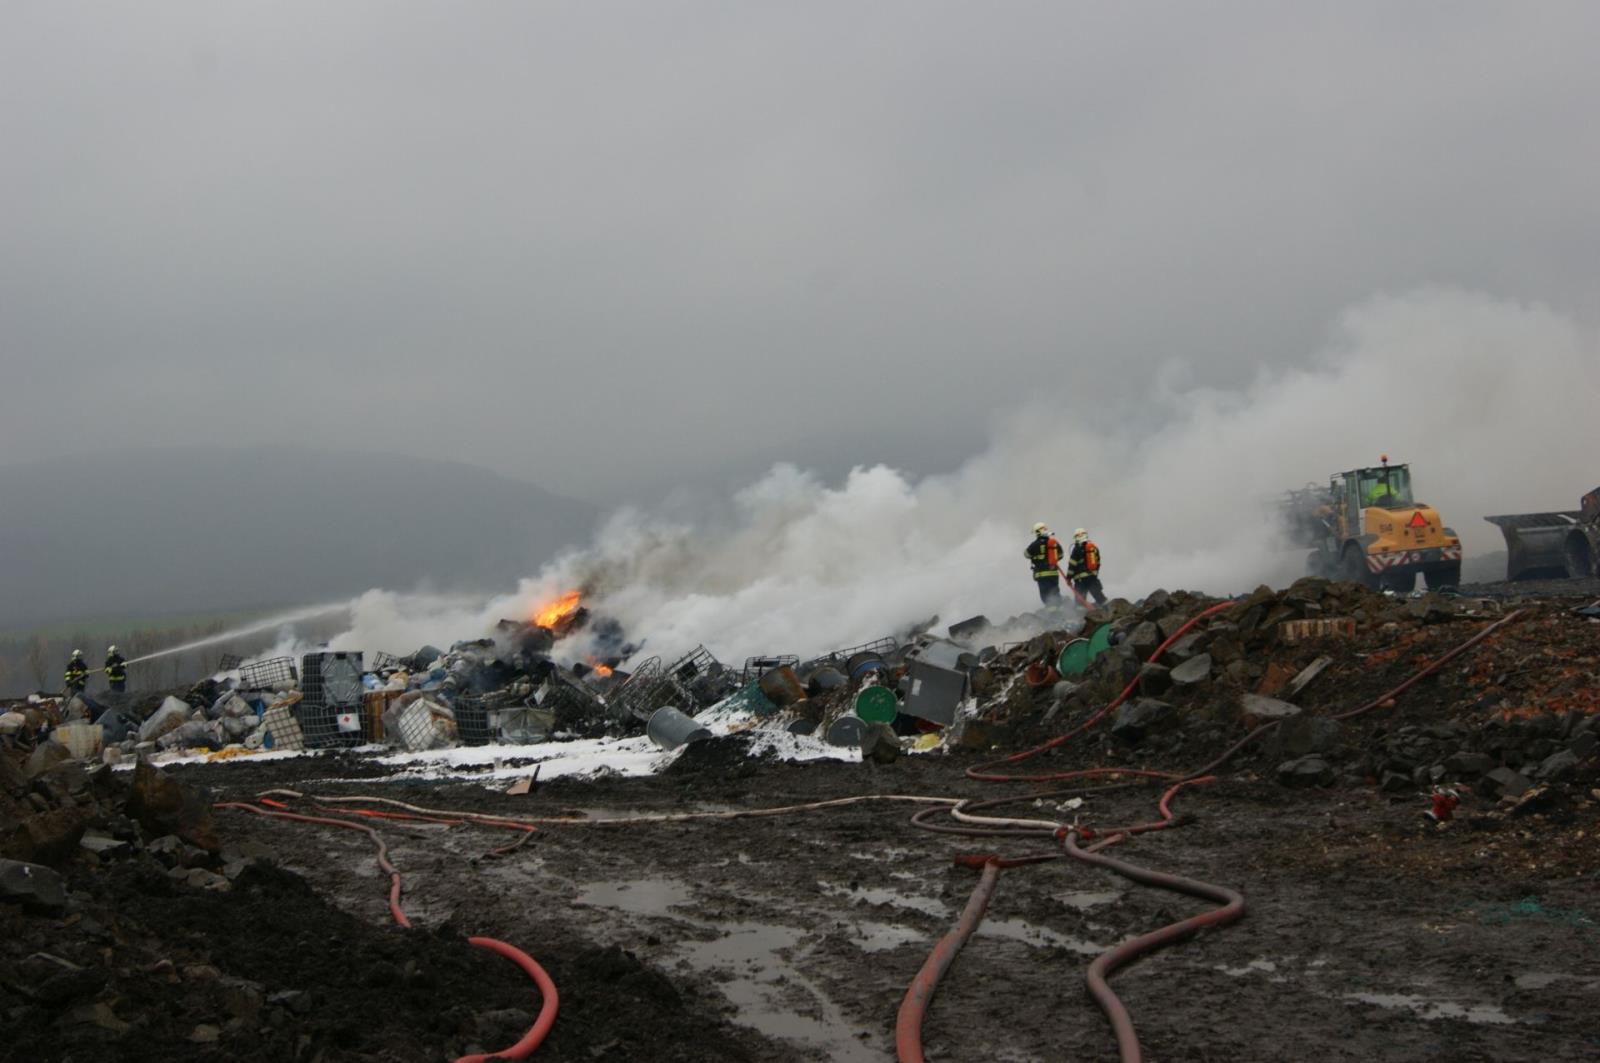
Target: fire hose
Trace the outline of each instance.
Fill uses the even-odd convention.
[[[968,777],[988,781],[1053,781],[1105,775],[1176,780],[1159,801],[1160,821],[1098,831],[1101,840],[1083,849],[1076,842],[1097,836],[1095,830],[1074,825],[1068,829],[1053,821],[973,815],[974,811],[1029,800],[1126,788],[1124,784],[1026,795],[979,802],[961,801],[948,809],[924,808],[911,817],[916,826],[941,832],[974,836],[1035,836],[1052,829],[1063,839],[1065,854],[1141,883],[1219,902],[1220,908],[1168,925],[1117,945],[1092,961],[1086,976],[1087,987],[1113,1027],[1122,1063],[1136,1063],[1143,1058],[1128,1011],[1110,988],[1106,977],[1126,963],[1203,927],[1228,925],[1244,916],[1244,898],[1235,890],[1127,864],[1097,852],[1132,835],[1176,825],[1168,803],[1182,786],[1215,781],[1210,773],[1231,759],[1235,754],[1279,725],[1277,720],[1258,726],[1211,762],[1187,774],[1128,769],[1097,768],[1030,776],[991,772],[991,768],[1020,761],[1059,746],[1096,723],[1129,696],[1138,683],[1134,679],[1109,703],[1077,728],[1029,750],[967,769]],[[997,884],[1000,863],[992,860],[984,865],[984,875],[955,928],[938,943],[908,989],[897,1020],[897,1052],[900,1063],[922,1063],[921,1023],[935,988],[981,920]],[[1522,615],[1519,609],[1491,624],[1415,672],[1397,686],[1362,705],[1331,717],[1343,721],[1379,708]],[[1150,655],[1152,661],[1200,620],[1232,604],[1222,603],[1195,615]],[[930,817],[946,810],[961,826],[933,824]]]
[[[487,937],[470,937],[468,943],[509,959],[524,971],[534,983],[541,995],[541,1007],[534,1023],[523,1037],[510,1047],[493,1054],[474,1054],[461,1057],[455,1063],[486,1063],[490,1060],[525,1060],[542,1043],[552,1027],[559,1005],[559,994],[547,972],[527,954],[506,942]],[[387,845],[375,829],[367,824],[337,818],[294,813],[281,806],[275,809],[238,802],[217,803],[216,808],[247,811],[265,817],[356,830],[368,835],[376,846],[378,866],[391,878],[388,902],[390,913],[397,925],[408,930],[412,924],[400,906],[401,874],[389,861]],[[385,818],[385,814],[356,809],[356,814]],[[496,817],[471,817],[487,821]],[[503,822],[494,825],[508,826]]]
[[[1169,890],[1218,902],[1220,907],[1162,927],[1117,945],[1098,956],[1089,966],[1086,977],[1088,989],[1112,1025],[1117,1041],[1121,1063],[1141,1063],[1142,1054],[1129,1012],[1107,983],[1107,975],[1139,956],[1159,948],[1203,927],[1228,925],[1242,917],[1245,909],[1244,897],[1235,890],[1136,866],[1077,846],[1078,831],[1068,831],[1064,841],[1065,852],[1075,859],[1110,870],[1139,884]]]

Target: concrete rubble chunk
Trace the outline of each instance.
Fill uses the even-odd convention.
[[[1475,752],[1462,751],[1445,758],[1444,765],[1448,773],[1461,778],[1476,778],[1484,775],[1500,765],[1498,760],[1487,754]]]
[[[212,802],[209,795],[200,789],[183,785],[163,774],[148,761],[141,759],[134,770],[133,788],[127,803],[128,814],[155,835],[174,834],[186,842],[213,854],[221,849],[211,809]]]
[[[1484,775],[1479,788],[1486,796],[1495,797],[1518,798],[1532,786],[1532,782],[1513,769],[1506,767],[1497,767]]]
[[[1149,661],[1141,666],[1138,675],[1140,693],[1148,697],[1157,697],[1167,692],[1173,685],[1170,668]]]
[[[0,898],[23,905],[28,910],[47,913],[57,913],[65,907],[67,897],[64,881],[59,873],[45,866],[21,861],[0,859]]]
[[[1568,751],[1572,753],[1577,759],[1582,760],[1592,755],[1600,744],[1600,739],[1592,732],[1585,732],[1574,736],[1568,747]]]
[[[1185,662],[1202,652],[1210,637],[1208,633],[1203,631],[1191,631],[1180,638],[1172,644],[1163,656],[1163,660],[1170,660],[1176,662]]]
[[[1240,722],[1244,727],[1253,729],[1267,723],[1287,720],[1301,715],[1302,709],[1298,706],[1288,702],[1255,694],[1245,694],[1241,696],[1240,713]]]
[[[1177,714],[1176,710],[1171,704],[1151,698],[1141,698],[1118,708],[1110,733],[1118,739],[1132,743],[1139,743],[1148,735],[1160,730],[1175,721]]]
[[[80,847],[103,859],[108,859],[126,856],[132,853],[132,845],[128,842],[100,833],[91,831],[84,834],[79,843]]]
[[[901,742],[888,725],[881,723],[877,723],[868,728],[862,737],[861,746],[863,760],[881,764],[890,764],[899,759],[902,751]]]
[[[23,774],[28,780],[32,780],[71,758],[70,752],[62,745],[53,741],[46,741],[37,747],[27,758],[23,766]]]
[[[1170,670],[1170,678],[1173,683],[1180,686],[1190,686],[1208,681],[1211,675],[1213,661],[1210,655],[1202,653],[1189,658]]]
[[[1326,760],[1316,754],[1310,754],[1279,764],[1276,770],[1277,778],[1282,785],[1297,788],[1305,788],[1330,785],[1334,781],[1335,773]]]
[[[1129,632],[1124,644],[1143,662],[1162,641],[1159,629],[1155,624],[1147,621],[1136,624]]]
[[[1535,778],[1542,782],[1560,782],[1574,774],[1580,759],[1569,750],[1560,750],[1542,760],[1535,772]]]
[[[1276,746],[1282,754],[1294,757],[1301,757],[1311,754],[1326,754],[1339,744],[1343,729],[1339,722],[1330,718],[1300,714],[1286,719],[1276,734]]]

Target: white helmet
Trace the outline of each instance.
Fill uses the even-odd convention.
[[[83,656],[83,653],[81,649],[74,649],[71,656],[74,658],[79,658]]]
[[[1047,525],[1043,522],[1038,522],[1033,525],[1033,532],[1037,535],[1047,534],[1048,530]]]
[[[1086,530],[1082,528],[1077,528],[1073,534],[1073,538],[1075,542],[1085,542],[1088,538],[1088,534]]]
[[[109,645],[107,652],[109,654],[117,654],[117,647],[114,645]]]

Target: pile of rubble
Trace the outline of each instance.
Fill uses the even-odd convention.
[[[1158,591],[1136,603],[1118,599],[1086,614],[1040,612],[994,624],[979,616],[935,632],[936,619],[891,636],[802,659],[790,654],[755,655],[733,669],[700,646],[665,663],[624,642],[620,630],[574,607],[544,623],[502,621],[492,637],[421,649],[405,657],[329,652],[254,661],[188,689],[102,705],[79,697],[64,703],[37,698],[0,717],[0,734],[43,738],[33,757],[112,760],[170,749],[205,749],[222,756],[259,750],[349,748],[376,743],[403,750],[645,734],[666,750],[703,740],[719,730],[768,729],[819,737],[884,763],[909,750],[1015,750],[1065,731],[1096,714],[1131,684],[1134,694],[1078,744],[1100,763],[1196,767],[1266,721],[1280,725],[1235,762],[1290,786],[1371,785],[1389,792],[1466,785],[1486,798],[1516,800],[1549,784],[1585,780],[1593,771],[1600,694],[1594,682],[1594,612],[1550,602],[1407,695],[1404,713],[1381,712],[1343,722],[1332,717],[1388,689],[1508,609],[1500,600],[1431,594],[1398,596],[1351,583],[1306,578],[1279,592],[1266,587],[1230,602],[1182,591]],[[587,624],[585,645],[605,647],[608,657],[563,664],[557,658],[563,638]]]
[[[88,766],[70,757],[59,744],[43,743],[30,750],[11,739],[0,740],[0,896],[35,910],[60,913],[68,903],[63,879],[55,869],[75,860],[96,864],[138,856],[156,862],[190,885],[224,890],[249,861],[224,854],[215,829],[210,794],[174,781],[143,760],[130,777],[116,774],[106,765]]]
[[[982,705],[965,737],[974,748],[1012,749],[1069,730],[1133,684],[1134,694],[1078,746],[1098,762],[1196,769],[1265,722],[1280,722],[1263,740],[1241,751],[1230,766],[1266,775],[1287,786],[1370,786],[1392,794],[1470,791],[1480,804],[1513,815],[1590,800],[1600,739],[1600,693],[1596,610],[1562,601],[1531,605],[1527,615],[1377,711],[1343,721],[1334,718],[1381,696],[1507,611],[1500,601],[1438,595],[1394,596],[1349,583],[1307,578],[1280,592],[1264,587],[1201,622],[1153,656],[1190,619],[1217,602],[1199,595],[1158,592],[1136,604],[1118,600],[1085,618],[1086,633],[1104,629],[1103,647],[1085,663],[1063,652],[1059,667],[1046,668],[1050,653],[1081,638],[1078,632],[1053,633],[1035,641],[1031,680]]]

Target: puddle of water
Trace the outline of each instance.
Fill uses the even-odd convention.
[[[856,1035],[858,1031],[817,985],[779,953],[797,947],[805,932],[773,924],[735,923],[724,926],[726,934],[710,941],[688,943],[677,952],[691,966],[703,972],[717,972],[721,977],[720,988],[738,1010],[736,1021],[769,1036],[797,1042],[824,1051],[827,1059],[858,1063],[877,1063],[882,1054],[869,1048]],[[815,1014],[804,1014],[794,1008],[796,1004]]]
[[[862,1030],[851,1024],[824,991],[796,968],[786,954],[798,949],[807,931],[775,924],[710,921],[694,916],[692,886],[681,881],[663,878],[580,884],[576,904],[615,910],[646,918],[670,918],[719,933],[709,941],[687,942],[674,949],[671,954],[701,974],[710,974],[737,1010],[736,1021],[770,1036],[789,1040],[824,1053],[825,1058],[857,1063],[881,1060],[881,1053],[868,1049],[857,1035]],[[884,938],[883,949],[898,944]],[[883,927],[886,932],[897,932],[897,928]]]
[[[643,916],[665,916],[672,907],[687,905],[692,901],[692,890],[687,884],[669,879],[641,879],[623,882],[592,883],[580,886],[580,892],[573,902],[581,905],[609,908]]]
[[[1121,900],[1125,894],[1119,891],[1073,891],[1063,895],[1059,898],[1065,906],[1079,910],[1083,910]]]
[[[1232,977],[1241,977],[1252,974],[1260,973],[1275,976],[1268,979],[1273,982],[1283,982],[1288,980],[1282,976],[1278,975],[1279,966],[1277,962],[1263,958],[1257,958],[1240,967],[1219,966],[1219,970]]]
[[[1478,1024],[1490,1024],[1494,1025],[1517,1024],[1519,1020],[1509,1015],[1500,1008],[1492,1005],[1464,1005],[1446,1001],[1432,1001],[1422,997],[1402,994],[1370,993],[1344,994],[1342,999],[1394,1009],[1405,1009],[1415,1013],[1423,1020],[1456,1019]]]
[[[855,924],[851,940],[863,951],[870,953],[890,950],[904,945],[930,942],[927,935],[905,927],[869,922]]]
[[[940,917],[948,917],[950,913],[948,906],[938,898],[904,894],[889,889],[866,887],[850,887],[833,883],[821,882],[824,892],[835,895],[847,896],[856,902],[878,905],[883,904],[909,909]]]
[[[922,855],[913,850],[905,848],[876,848],[850,852],[848,858],[872,862],[897,861]]]
[[[1089,956],[1097,955],[1104,951],[1103,947],[1023,920],[1011,919],[996,919],[991,917],[985,919],[978,928],[976,935],[1009,939],[1037,948],[1059,947],[1078,954]]]

